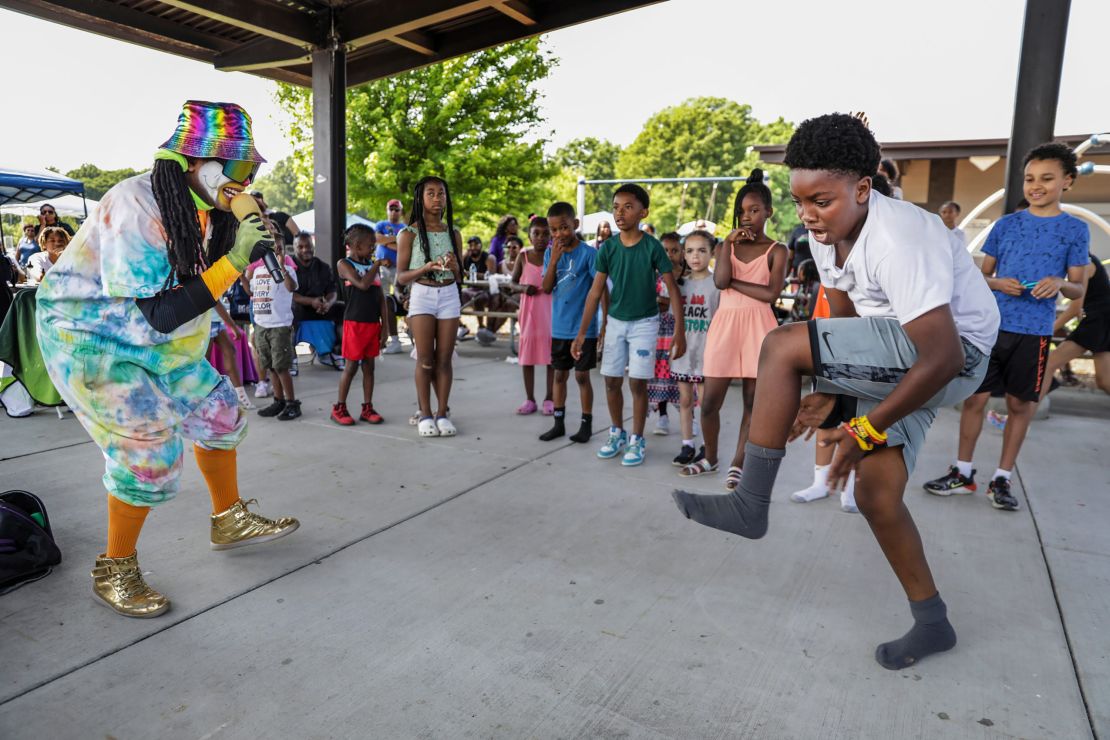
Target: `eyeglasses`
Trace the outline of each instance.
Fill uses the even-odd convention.
[[[254,179],[260,167],[260,163],[238,160],[225,160],[223,168],[223,174],[233,181],[246,185],[250,184]]]
[[[40,213],[42,215],[56,215],[56,212],[53,210],[41,210]]]

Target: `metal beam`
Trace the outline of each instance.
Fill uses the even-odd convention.
[[[189,0],[158,0],[164,4],[183,9],[209,19],[216,20],[229,25],[292,44],[316,46],[323,41],[316,17],[275,3],[267,3],[256,0],[206,0],[200,3]]]
[[[240,46],[217,55],[213,61],[214,66],[221,71],[252,71],[270,68],[284,67],[311,62],[311,52],[279,40],[267,38]]]
[[[394,48],[357,58],[348,64],[348,84],[353,86],[472,52],[639,7],[655,4],[663,0],[593,0],[587,5],[559,5],[545,11],[534,26],[525,26],[505,16],[489,19],[479,24],[436,36],[436,53],[428,57],[413,51],[402,51]],[[407,8],[419,3],[428,4],[430,0],[411,0],[406,5],[393,7]],[[352,9],[360,12],[368,6],[363,4]]]
[[[501,0],[474,0],[446,5],[442,0],[410,0],[402,3],[395,0],[369,0],[360,4],[348,6],[338,11],[337,24],[340,36],[344,43],[355,49],[380,41],[388,40],[400,34],[421,30],[429,26],[453,20],[498,5]]]
[[[1006,194],[1003,213],[1013,213],[1023,196],[1023,171],[1022,160],[1027,152],[1038,144],[1053,139],[1071,0],[1027,0],[1019,65],[1012,132],[1007,152],[1006,169]]]
[[[390,41],[398,45],[425,56],[433,56],[436,52],[436,46],[434,41],[429,35],[419,31],[412,31],[391,37]]]
[[[337,43],[331,48],[314,51],[312,56],[314,190],[314,203],[317,251],[326,263],[333,266],[343,254],[343,234],[346,224],[346,138],[345,119],[346,53],[343,46]]]
[[[506,0],[497,4],[495,8],[504,14],[522,24],[530,26],[537,23],[534,11],[522,0]]]
[[[154,15],[145,13],[105,0],[0,0],[0,6],[41,19],[116,39],[206,62],[211,60],[215,54],[231,47],[233,43]]]

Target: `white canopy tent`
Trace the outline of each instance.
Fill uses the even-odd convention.
[[[583,234],[596,234],[599,226],[603,222],[607,222],[613,233],[617,233],[618,229],[611,212],[601,211],[586,215],[581,218],[579,231]]]
[[[7,214],[15,214],[23,216],[37,216],[42,205],[48,203],[54,206],[59,216],[69,216],[84,218],[85,214],[85,205],[87,204],[89,217],[92,216],[97,205],[98,201],[71,194],[65,194],[29,203],[10,203],[0,207],[0,212]]]
[[[314,210],[308,210],[292,216],[293,220],[301,230],[315,233],[316,218]],[[375,223],[363,217],[356,214],[346,213],[346,228],[358,223],[374,227]]]

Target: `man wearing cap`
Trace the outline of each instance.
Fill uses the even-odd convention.
[[[205,360],[212,307],[248,265],[253,248],[273,249],[273,242],[252,199],[243,195],[264,160],[254,147],[249,116],[238,104],[186,101],[173,136],[155,152],[152,171],[122,181],[105,194],[94,217],[88,219],[38,289],[36,318],[38,339],[47,371],[62,397],[102,451],[106,469],[102,481],[108,492],[108,531],[106,552],[96,558],[92,576],[96,600],[125,617],[155,617],[169,609],[169,600],[144,582],[135,547],[149,509],[172,499],[178,490],[184,439],[189,439],[211,495],[210,540],[212,549],[222,550],[270,541],[293,532],[299,525],[295,518],[269,519],[249,510],[238,494],[236,449],[247,429],[232,385]]]
[[[301,230],[293,219],[288,213],[270,208],[266,202],[262,191],[254,190],[249,193],[254,198],[262,212],[275,226],[282,233],[284,244],[288,246],[294,245],[296,236],[301,233]]]
[[[397,318],[400,301],[399,289],[396,283],[397,267],[397,235],[404,229],[402,203],[397,199],[392,199],[387,202],[387,219],[378,222],[375,226],[377,244],[375,258],[388,262],[378,269],[382,287],[387,295],[387,322],[390,338],[384,350],[384,354],[394,354],[402,351],[398,333]]]

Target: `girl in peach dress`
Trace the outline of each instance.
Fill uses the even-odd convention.
[[[732,492],[739,483],[755,391],[760,349],[764,338],[778,323],[770,305],[778,299],[783,288],[788,256],[786,247],[764,234],[765,223],[773,212],[771,192],[763,182],[763,171],[755,169],[737,195],[734,206],[733,231],[716,247],[714,280],[721,292],[719,306],[710,323],[704,356],[704,396],[702,402],[702,428],[705,445],[705,457],[682,468],[680,474],[687,477],[717,472],[718,466],[718,440],[720,429],[720,410],[732,379],[741,379],[743,386],[743,413],[738,444],[725,481],[725,489]]]

